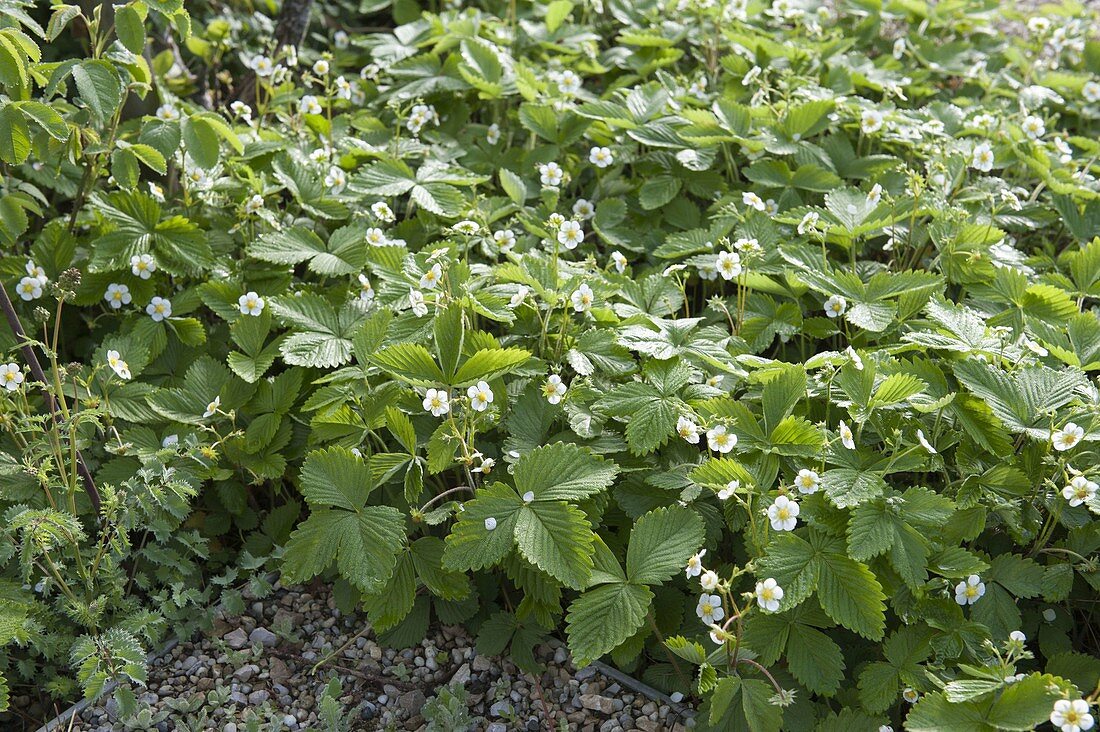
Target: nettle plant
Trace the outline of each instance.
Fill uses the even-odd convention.
[[[1048,721],[1065,732],[1091,728],[1100,670],[1091,622],[1100,581],[1096,443],[1100,440],[1100,206],[1096,178],[1100,45],[1087,37],[1090,18],[1068,7],[1006,36],[999,11],[913,3],[832,10],[789,3],[552,3],[424,11],[412,3],[362,8],[393,31],[350,36],[316,25],[301,47],[274,42],[269,18],[134,2],[114,20],[117,40],[89,19],[90,59],[55,64],[27,56],[28,84],[0,114],[28,143],[8,151],[4,226],[14,226],[4,267],[23,323],[52,323],[39,351],[58,355],[47,391],[83,416],[42,423],[27,445],[14,418],[2,446],[13,475],[46,454],[55,466],[26,494],[2,493],[5,511],[54,513],[61,526],[45,544],[12,531],[6,574],[20,556],[46,556],[80,575],[77,553],[104,523],[121,543],[145,527],[86,506],[70,469],[79,450],[99,483],[140,488],[182,474],[186,489],[156,495],[165,523],[145,545],[150,560],[188,576],[139,582],[140,595],[190,602],[239,575],[196,578],[175,544],[251,571],[274,555],[286,581],[330,580],[343,610],[362,608],[385,643],[418,643],[432,622],[467,625],[485,653],[509,652],[522,669],[535,670],[534,646],[561,631],[579,665],[601,657],[665,690],[698,694],[703,729],[1030,729]],[[91,694],[108,678],[141,677],[135,648],[109,645],[125,622],[92,620],[79,603],[95,582],[63,590],[43,558],[11,582],[28,611],[0,629],[29,649],[0,660],[29,679],[49,646],[26,630],[46,599],[87,628],[64,639]],[[11,414],[32,414],[39,389],[15,343],[3,376]],[[146,23],[166,48],[144,62]],[[60,6],[51,29],[84,16]],[[148,110],[124,111],[129,95],[153,101]],[[55,117],[24,101],[33,90]]]

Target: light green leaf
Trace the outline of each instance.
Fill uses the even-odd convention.
[[[674,506],[667,508],[659,508],[649,512],[636,521],[630,537],[626,561],[628,576],[631,582],[642,584],[661,584],[685,568],[688,559],[700,548],[704,538],[704,525],[698,514],[687,508]]]
[[[515,465],[514,472],[517,489],[520,494],[532,491],[537,501],[581,500],[609,488],[618,473],[618,466],[612,461],[603,459],[576,445],[558,442],[551,445],[540,447],[522,455]]]

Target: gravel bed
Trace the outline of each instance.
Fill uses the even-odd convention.
[[[584,732],[631,730],[682,732],[693,726],[692,711],[679,704],[655,701],[588,667],[575,670],[564,647],[538,646],[536,656],[546,669],[539,678],[518,670],[508,659],[478,655],[472,638],[460,627],[438,627],[417,647],[397,651],[379,646],[364,617],[341,615],[328,589],[278,588],[268,599],[252,600],[246,615],[217,619],[212,633],[190,642],[181,642],[151,665],[147,687],[137,689],[138,713],[124,718],[113,698],[107,697],[81,711],[70,729],[91,732],[126,730],[213,730],[223,732],[254,730],[486,730],[490,732],[561,730]],[[338,651],[313,674],[314,664]],[[339,691],[329,682],[339,680]]]

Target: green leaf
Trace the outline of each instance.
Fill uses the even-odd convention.
[[[300,476],[302,494],[311,507],[334,507],[354,511],[363,506],[373,486],[370,466],[367,461],[342,448],[333,447],[311,452],[304,461]]]
[[[513,489],[501,483],[495,483],[477,491],[476,498],[464,504],[464,508],[447,539],[443,562],[445,567],[456,570],[471,570],[488,568],[500,562],[513,547],[518,513],[523,507],[523,502]],[[487,529],[485,522],[489,517],[497,521],[494,529]]]
[[[527,187],[522,178],[510,170],[502,167],[499,172],[499,177],[502,188],[512,201],[518,205],[523,205],[528,195]]]
[[[539,501],[520,508],[516,517],[515,536],[518,548],[526,559],[567,586],[578,590],[586,586],[593,569],[592,547],[594,536],[584,512],[568,504]]]
[[[570,0],[554,0],[547,5],[545,20],[547,29],[550,33],[554,33],[561,25],[564,20],[571,14],[574,4]]]
[[[127,50],[136,55],[140,55],[144,48],[146,38],[145,34],[144,19],[132,3],[117,8],[115,12],[115,28],[117,36]]]
[[[828,696],[835,694],[844,678],[845,665],[840,647],[826,634],[810,626],[794,622],[790,627],[787,648],[787,662],[792,674],[811,692]]]
[[[953,367],[956,377],[976,396],[983,400],[1012,433],[1023,432],[1036,439],[1043,440],[1050,439],[1050,419],[1048,415],[1071,401],[1077,389],[1084,387],[1085,379],[1081,373],[1073,370],[1058,371],[1042,366],[1029,366],[1007,373],[980,360],[970,360],[954,363]]]
[[[214,126],[206,118],[194,115],[183,119],[181,126],[184,145],[187,153],[198,166],[204,169],[213,168],[218,162],[220,155],[220,142],[218,134]]]
[[[623,582],[604,585],[581,594],[569,607],[566,632],[574,663],[583,666],[601,657],[623,643],[642,627],[654,597],[652,592],[645,586]]]
[[[829,553],[822,556],[818,580],[818,596],[823,608],[829,616],[846,627],[871,640],[882,639],[885,626],[885,595],[873,572],[865,565],[842,555]]]
[[[845,468],[835,468],[827,471],[822,477],[822,486],[826,494],[838,508],[846,508],[855,507],[880,496],[887,490],[887,484],[881,475],[874,471]]]
[[[118,73],[111,63],[100,60],[85,60],[72,68],[72,73],[80,98],[100,121],[105,121],[115,114],[121,103],[122,85]]]
[[[699,549],[704,539],[704,525],[699,516],[691,509],[675,506],[667,508],[659,508],[649,512],[636,521],[630,537],[626,560],[628,576],[631,582],[642,584],[661,584],[682,570],[691,556]]]
[[[464,322],[462,306],[456,302],[452,302],[444,309],[437,312],[433,324],[435,345],[443,372],[446,378],[445,383],[452,381],[457,369],[463,346],[464,338]]]
[[[618,473],[618,466],[612,461],[603,459],[576,445],[558,442],[550,445],[537,448],[521,456],[515,465],[514,472],[517,491],[521,494],[531,491],[537,501],[574,501],[584,499],[610,487]]]
[[[724,720],[730,722],[733,729],[747,729],[753,732],[779,732],[782,725],[782,708],[769,703],[775,691],[769,682],[763,680],[731,676],[720,679],[716,684],[711,702],[709,722],[713,727]]]
[[[56,140],[63,142],[69,139],[70,130],[63,117],[50,106],[41,102],[28,100],[28,101],[13,102],[12,105],[17,107],[29,121],[34,123]]]
[[[369,356],[370,361],[397,378],[417,386],[427,387],[440,386],[446,383],[447,379],[427,348],[423,345],[411,343],[401,343],[381,350]]]
[[[458,368],[453,380],[453,387],[463,387],[475,384],[478,380],[492,381],[523,366],[531,357],[531,352],[520,348],[511,347],[507,348],[492,348],[478,350]]]
[[[26,160],[30,152],[31,147],[28,127],[24,117],[14,104],[9,103],[0,108],[0,160],[10,164],[19,164]]]

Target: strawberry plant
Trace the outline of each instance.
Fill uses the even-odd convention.
[[[1093,13],[1070,4],[1031,17],[995,4],[593,1],[316,4],[308,30],[235,5],[136,1],[94,10],[13,2],[0,9],[0,157],[6,173],[0,197],[0,280],[9,296],[0,367],[0,708],[38,682],[57,698],[96,694],[108,680],[144,680],[143,656],[169,628],[190,633],[189,614],[265,567],[289,582],[331,582],[343,611],[361,610],[387,645],[418,643],[432,623],[465,624],[484,653],[505,653],[533,672],[536,644],[561,636],[579,665],[601,658],[663,690],[692,696],[700,729],[1088,730],[1100,691],[1100,651],[1092,628],[1100,576],[1100,319],[1100,186],[1097,182],[1100,50]]]

